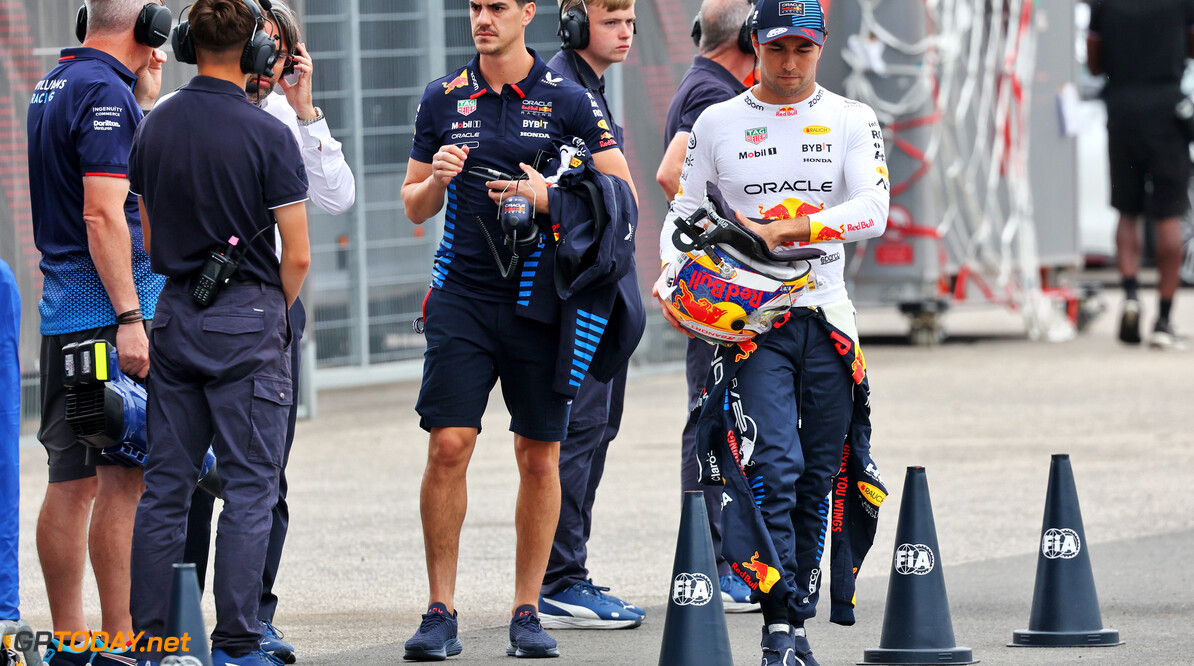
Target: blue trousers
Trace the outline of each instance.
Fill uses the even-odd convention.
[[[20,299],[14,275],[6,262],[0,258],[0,471],[0,569],[0,620],[19,620],[19,567],[18,563],[20,476],[19,471],[20,384],[20,369],[18,344],[20,321]]]
[[[719,577],[732,573],[729,566],[722,553],[722,538],[720,493],[711,491],[699,482],[699,466],[696,449],[696,424],[686,420],[682,435],[682,442],[681,480],[682,492],[703,490]],[[688,414],[694,409],[703,389],[715,351],[715,346],[697,339],[687,339],[685,370],[688,390]]]
[[[258,611],[258,618],[272,623],[279,599],[272,590],[277,576],[288,527],[289,513],[286,501],[287,485],[285,470],[294,439],[298,404],[296,399],[289,412],[278,498],[271,513],[271,527],[264,570],[262,578],[262,594]],[[191,507],[188,515],[187,534],[183,561],[195,563],[201,591],[205,585],[210,545],[211,520],[213,515],[215,498],[204,490],[196,489],[192,497]],[[288,312],[293,340],[290,353],[291,374],[295,395],[299,390],[302,351],[300,342],[305,329],[306,315],[301,299],[297,299]]]
[[[626,366],[609,383],[600,383],[590,376],[585,378],[572,404],[567,437],[561,444],[559,465],[561,490],[560,515],[541,592],[545,595],[555,594],[590,577],[586,566],[588,541],[591,531],[593,506],[597,489],[602,477],[609,444],[617,435],[622,418],[627,370]]]
[[[259,285],[227,286],[212,306],[203,309],[192,300],[186,286],[170,280],[162,291],[152,328],[148,387],[147,426],[149,449],[144,476],[146,488],[138,507],[133,537],[131,611],[135,628],[150,637],[165,636],[174,563],[182,561],[188,508],[208,445],[214,448],[225,490],[216,543],[214,590],[217,618],[211,645],[238,656],[257,648],[262,634],[257,614],[271,521],[271,509],[276,502],[289,411],[293,401],[289,359],[291,339],[284,296],[277,287]]]
[[[807,309],[800,309],[782,326],[769,332],[760,342],[758,350],[742,365],[730,390],[740,395],[743,413],[739,418],[743,459],[751,461],[745,469],[790,589],[795,591],[787,605],[764,595],[762,609],[767,623],[787,621],[798,625],[815,614],[820,580],[819,565],[825,542],[831,481],[840,466],[843,445],[848,433],[853,407],[853,382],[820,317]]]

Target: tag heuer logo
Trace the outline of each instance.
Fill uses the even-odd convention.
[[[761,127],[745,130],[745,140],[756,145],[766,140],[767,138],[767,127]]]
[[[474,99],[468,99],[464,100],[459,100],[457,104],[457,111],[462,115],[467,116],[474,112],[477,108],[477,101]]]

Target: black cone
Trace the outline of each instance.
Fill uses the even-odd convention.
[[[684,666],[694,664],[705,666],[732,666],[733,662],[705,503],[701,491],[684,492],[680,526],[672,574],[659,662],[659,666]]]
[[[164,652],[167,655],[188,655],[196,659],[204,666],[212,666],[209,644],[201,608],[201,596],[194,563],[175,563],[174,566],[170,608],[166,626],[167,638],[177,638],[188,637],[187,648]],[[163,664],[167,663],[170,659],[164,659]]]
[[[1040,647],[1083,647],[1112,646],[1121,644],[1118,631],[1103,627],[1072,469],[1068,454],[1056,454],[1052,456],[1029,629],[1014,631],[1011,646]]]
[[[934,664],[938,663],[975,664],[971,649],[956,646],[925,471],[923,467],[909,467],[906,474],[897,527],[891,575],[888,589],[880,647],[865,650],[863,664]]]

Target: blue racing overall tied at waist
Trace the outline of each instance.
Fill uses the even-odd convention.
[[[870,454],[870,408],[865,359],[859,347],[849,335],[828,322],[815,308],[795,308],[790,316],[759,337],[734,345],[718,346],[706,382],[706,389],[689,419],[696,424],[698,457],[702,484],[721,488],[723,552],[734,574],[742,578],[753,591],[756,601],[765,596],[785,606],[814,609],[819,592],[819,573],[811,573],[812,582],[785,569],[762,513],[767,491],[752,454],[757,431],[744,415],[736,377],[740,368],[773,336],[783,333],[782,328],[807,324],[812,331],[807,340],[821,340],[822,352],[840,359],[853,381],[853,404],[848,434],[829,498],[820,506],[822,551],[827,529],[830,536],[831,622],[853,625],[855,581],[862,562],[874,539],[879,507],[887,492]]]

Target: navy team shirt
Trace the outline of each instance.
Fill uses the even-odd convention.
[[[601,129],[612,131],[619,144],[625,144],[623,127],[617,125],[605,97],[605,76],[598,77],[589,64],[573,50],[561,50],[547,62],[549,68],[571,81],[578,83],[591,93],[599,108],[593,109],[593,115],[599,119],[598,124]]]
[[[138,77],[110,54],[91,48],[62,49],[59,64],[34,87],[27,116],[30,187],[35,243],[42,255],[40,266],[45,279],[39,307],[42,335],[56,335],[115,325],[115,312],[91,258],[83,214],[83,177],[94,176],[127,179],[129,153],[135,130],[144,117],[132,91]],[[136,198],[130,194],[124,205],[131,241],[132,272],[144,319],[152,319],[164,278],[151,272],[149,258],[145,252]]]
[[[683,77],[669,107],[665,124],[665,149],[678,132],[691,133],[695,121],[705,109],[712,105],[732,98],[745,91],[747,87],[719,63],[698,55],[694,57],[693,64]]]
[[[504,263],[509,261],[509,253],[502,244],[504,235],[497,220],[497,206],[488,197],[485,179],[468,175],[468,169],[483,166],[516,176],[522,173],[519,162],[534,165],[539,150],[554,150],[553,142],[574,136],[582,138],[592,154],[619,147],[618,139],[609,131],[599,126],[598,103],[585,89],[550,70],[534,50],[528,49],[535,61],[526,79],[495,92],[481,77],[477,55],[461,69],[428,84],[417,112],[411,159],[430,165],[434,154],[444,145],[468,146],[469,152],[463,172],[453,179],[447,190],[444,234],[433,263],[431,286],[448,292],[493,302],[516,302],[520,281],[503,279],[478,224],[478,217],[497,246]],[[551,226],[540,221],[541,231]]]
[[[196,277],[212,250],[223,250],[231,235],[239,238],[239,248],[248,248],[233,279],[281,286],[271,210],[307,200],[308,183],[301,154],[288,126],[249,101],[243,88],[229,82],[206,76],[196,76],[169,98],[158,104],[137,131],[130,158],[131,191],[143,197],[151,228],[151,257],[155,271],[182,282]]]

